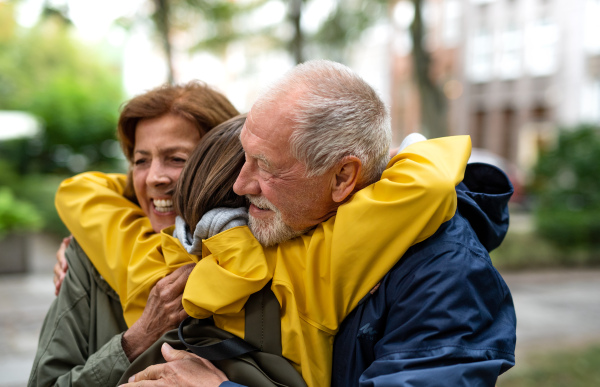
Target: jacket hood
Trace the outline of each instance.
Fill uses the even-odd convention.
[[[468,220],[483,246],[490,252],[501,244],[508,230],[509,222],[508,202],[514,191],[513,185],[503,171],[493,165],[482,163],[472,163],[467,165],[464,180],[457,187],[458,210],[462,216]]]

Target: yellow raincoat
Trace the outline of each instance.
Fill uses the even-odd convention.
[[[104,207],[117,205],[124,183],[121,177],[85,173],[63,183],[58,191],[56,201],[61,217],[106,280],[120,294],[126,320],[130,326],[140,316],[152,285],[177,267],[190,262],[199,262],[188,279],[183,299],[184,308],[192,317],[203,318],[214,315],[216,325],[241,337],[244,333],[243,307],[249,295],[259,290],[271,279],[273,290],[281,305],[282,340],[283,354],[298,369],[309,386],[326,386],[330,384],[333,340],[341,322],[359,302],[394,265],[409,247],[429,237],[446,221],[454,215],[456,208],[455,187],[462,179],[471,148],[469,136],[456,136],[425,141],[411,145],[392,159],[379,181],[359,191],[344,205],[340,206],[336,215],[302,236],[270,248],[264,248],[255,240],[247,227],[236,227],[203,241],[203,260],[187,253],[172,235],[172,227],[162,231],[160,243],[138,207],[131,204],[114,215]],[[92,181],[97,185],[100,179],[101,191],[88,186]],[[92,237],[91,228],[96,234],[105,232],[106,238]],[[71,223],[81,223],[75,231]],[[142,246],[136,246],[131,240],[139,241]],[[106,246],[97,248],[103,239]],[[118,255],[100,256],[107,253]],[[136,255],[145,252],[147,256]]]

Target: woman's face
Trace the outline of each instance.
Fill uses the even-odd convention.
[[[179,116],[168,114],[157,118],[141,120],[136,127],[132,177],[136,196],[142,209],[148,216],[155,232],[159,232],[164,228],[174,224],[176,215],[173,207],[172,196],[176,183],[187,159],[200,140],[200,134],[193,124],[187,120]]]

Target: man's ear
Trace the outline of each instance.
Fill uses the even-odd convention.
[[[332,199],[336,202],[343,202],[354,190],[357,184],[359,175],[361,171],[362,165],[361,161],[355,156],[345,156],[338,165],[335,176],[333,177],[332,186]]]

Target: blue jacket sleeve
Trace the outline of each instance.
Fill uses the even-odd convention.
[[[512,300],[509,290],[485,253],[450,241],[437,241],[435,248],[426,248],[417,254],[428,259],[415,260],[392,272],[380,289],[384,291],[388,312],[384,325],[380,327],[373,325],[371,333],[381,330],[383,334],[373,347],[373,360],[359,378],[359,386],[409,386],[413,387],[450,386],[494,386],[498,375],[514,365],[515,326],[516,322]],[[452,235],[452,226],[446,230]]]

